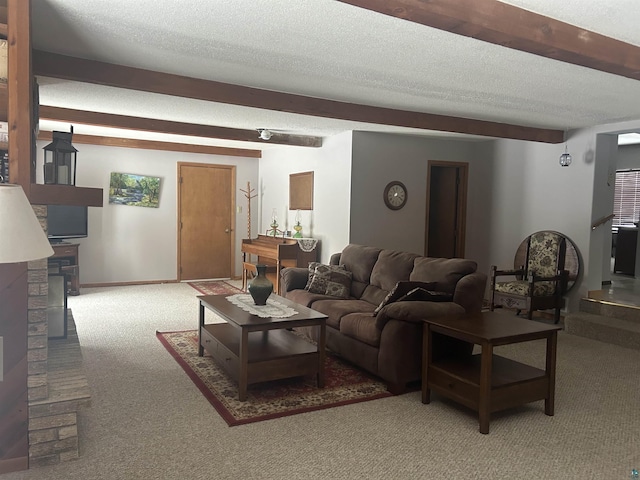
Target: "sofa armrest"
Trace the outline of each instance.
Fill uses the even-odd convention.
[[[487,280],[487,275],[480,272],[475,272],[461,278],[457,284],[454,292],[453,301],[463,307],[467,313],[478,313],[481,311],[486,290]]]
[[[282,269],[280,273],[281,279],[281,291],[284,293],[298,289],[304,289],[307,283],[309,276],[309,271],[307,268],[297,267],[287,267]]]
[[[392,319],[415,323],[420,323],[426,318],[431,318],[445,316],[465,314],[464,307],[453,302],[410,301],[399,301],[387,305],[380,310],[376,317],[376,327],[381,330],[388,321]]]

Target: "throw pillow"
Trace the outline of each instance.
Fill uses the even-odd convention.
[[[350,293],[352,274],[350,271],[346,270],[344,266],[338,266],[318,264],[315,268],[314,273],[309,285],[308,291],[314,293],[323,294],[341,298],[348,298]]]
[[[308,280],[306,285],[304,288],[305,290],[309,290],[311,284],[314,277],[316,265],[317,266],[322,264],[319,262],[309,262],[308,267]]]
[[[435,282],[404,281],[399,281],[378,306],[374,311],[374,316],[378,314],[381,309],[388,304],[396,302],[410,291],[416,288],[423,288],[426,290],[431,290],[437,286]]]

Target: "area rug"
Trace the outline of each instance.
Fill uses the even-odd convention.
[[[261,383],[249,385],[247,401],[239,402],[237,384],[221,369],[207,353],[202,358],[197,355],[198,339],[197,330],[172,332],[156,332],[157,337],[230,427],[312,411],[392,396],[386,389],[386,385],[330,354],[326,355],[325,372],[325,388],[317,388],[315,376],[303,377]]]
[[[189,285],[201,293],[205,295],[223,295],[240,293],[243,291],[237,288],[230,284],[221,280],[216,281],[208,281],[188,282]]]

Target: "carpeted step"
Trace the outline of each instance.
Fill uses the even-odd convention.
[[[589,338],[633,349],[640,350],[640,322],[610,317],[583,312],[569,313],[564,320],[565,328],[565,332],[575,335]]]
[[[611,317],[636,323],[640,326],[640,307],[628,305],[616,304],[609,302],[604,302],[599,300],[586,298],[581,299],[579,308],[581,312],[608,317]]]

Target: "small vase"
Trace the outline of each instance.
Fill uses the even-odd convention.
[[[256,265],[257,275],[253,280],[251,280],[247,288],[254,301],[255,305],[265,305],[268,298],[273,291],[273,283],[265,276],[267,265],[258,264]]]

